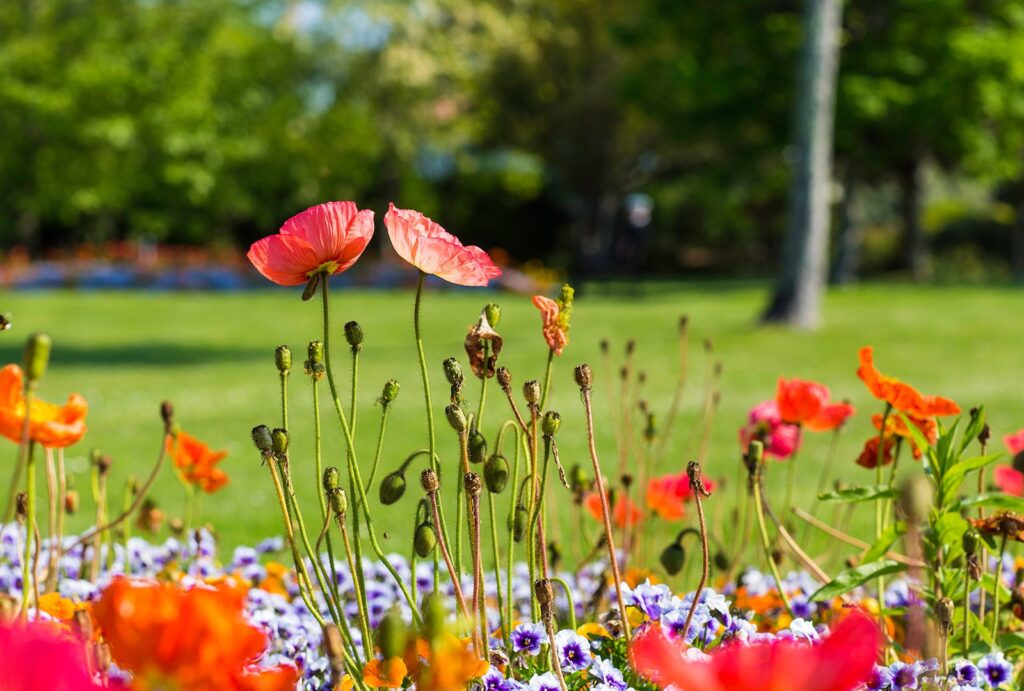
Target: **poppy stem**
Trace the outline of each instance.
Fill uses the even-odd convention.
[[[388,405],[383,405],[374,459],[369,477],[365,488],[367,492],[371,491],[381,458],[386,427],[390,406]],[[426,450],[422,450],[418,453],[430,453]]]
[[[471,619],[464,597],[460,582],[456,577],[455,569],[450,554],[445,537],[442,533],[438,533],[438,544],[452,582],[456,601],[459,607],[460,614],[469,622]],[[440,512],[437,491],[427,492],[430,503],[433,517],[436,525],[440,519]],[[435,583],[438,581],[435,577]]]
[[[47,592],[55,591],[59,583],[60,571],[60,565],[64,553],[63,544],[64,528],[66,512],[67,483],[63,448],[58,448],[57,453],[57,460],[56,465],[58,494],[57,501],[58,512],[57,517],[57,526],[54,552],[51,556],[52,563],[46,588]]]
[[[513,603],[514,599],[513,582],[514,560],[515,550],[514,527],[516,510],[518,501],[520,457],[520,435],[518,427],[513,427],[515,434],[515,447],[511,480],[511,497],[507,525],[507,565],[506,582],[507,592],[505,604],[506,608],[505,621],[510,628],[513,621]],[[510,632],[504,631],[509,642]],[[502,432],[506,429],[503,425]]]
[[[481,388],[480,395],[476,417],[475,429],[480,430],[483,425],[483,414],[485,410],[487,387],[490,372],[491,372],[489,360],[489,342],[484,339],[483,346],[483,375],[481,379]]]
[[[764,512],[761,462],[758,459],[758,464],[754,471],[755,475],[752,483],[755,511],[762,540],[762,545],[767,562],[774,578],[779,595],[791,617],[795,617],[777,565],[772,555],[771,540],[767,530]]]
[[[358,581],[353,581],[356,589],[356,598],[360,621],[360,625],[363,639],[363,653],[366,659],[371,659],[373,650],[372,645],[373,640],[370,632],[365,593]],[[351,573],[356,574],[356,567],[348,531],[344,515],[337,515],[336,521],[342,536],[342,543],[348,565]]]
[[[575,608],[574,599],[572,595],[572,590],[564,578],[558,577],[551,577],[550,580],[561,585],[565,593],[567,600],[569,622],[569,628],[575,631],[578,626],[577,618]]]
[[[705,518],[702,501],[703,497],[710,496],[705,487],[700,477],[700,464],[691,461],[688,466],[689,482],[697,510],[702,548],[702,566],[701,577],[690,606],[684,626],[679,638],[684,641],[690,628],[696,607],[700,600],[710,572],[710,559]]]
[[[1003,563],[1008,536],[1008,534],[1004,531],[1001,539],[999,555],[993,581],[993,613],[992,636],[994,640],[998,637],[1000,612],[1000,588],[1002,587],[1003,573]]]
[[[22,591],[22,600],[21,611],[23,619],[27,619],[30,596],[34,589],[36,575],[32,566],[33,544],[35,537],[35,496],[36,492],[35,453],[35,442],[29,442],[26,464],[26,481],[27,511],[25,525],[25,538],[23,562]]]
[[[964,637],[963,654],[966,658],[970,650],[971,640],[970,615],[970,599],[971,589],[969,584],[971,583],[970,570],[970,566],[967,559],[965,559],[963,574],[964,589],[963,602],[963,619]]]
[[[876,484],[882,486],[884,477],[883,464],[885,453],[885,433],[888,420],[892,411],[892,405],[887,402],[880,426],[876,459]],[[884,499],[878,499],[875,504],[875,536],[876,542],[883,534],[885,517],[887,510]],[[877,579],[877,585],[880,623],[883,631],[886,630],[884,607],[885,579],[883,575]]]
[[[500,551],[494,494],[487,490],[488,508],[491,527],[492,555],[494,563],[494,569],[499,626],[502,632],[502,637],[507,649],[511,650],[508,630],[505,624],[504,597],[502,591]]]
[[[546,410],[546,401],[547,401],[551,386],[553,366],[554,357],[555,353],[553,349],[549,349],[546,366],[544,381],[540,406],[540,410]]]
[[[52,547],[49,551],[46,585],[48,586],[51,580],[55,580],[55,570],[58,566],[58,562],[53,561],[56,550],[56,535],[58,498],[57,477],[53,449],[45,448],[45,464],[47,486],[48,508],[48,537],[50,538]]]

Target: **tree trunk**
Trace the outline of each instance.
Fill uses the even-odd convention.
[[[815,326],[819,319],[821,295],[824,289],[828,250],[830,211],[830,193],[836,82],[838,70],[841,0],[804,0],[804,39],[797,88],[794,133],[796,160],[791,191],[789,228],[784,247],[782,271],[771,302],[764,315],[764,320],[808,328]]]
[[[899,202],[903,236],[902,241],[902,254],[900,268],[906,271],[916,280],[925,278],[928,272],[928,261],[926,239],[920,224],[920,199],[921,195],[920,174],[920,165],[916,160],[903,167],[899,174],[900,200]]]
[[[1011,229],[1011,264],[1012,274],[1015,282],[1024,284],[1024,202],[1017,204],[1017,211],[1016,218]]]
[[[831,285],[847,285],[856,281],[859,269],[862,234],[859,222],[854,218],[855,180],[852,170],[847,170],[843,188],[843,195],[838,212],[838,233],[837,242],[838,246],[829,279]]]

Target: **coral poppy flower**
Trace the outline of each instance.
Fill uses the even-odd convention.
[[[739,438],[742,450],[745,454],[752,440],[760,440],[764,445],[765,457],[783,460],[793,455],[800,446],[801,438],[801,430],[799,426],[783,422],[776,401],[771,400],[760,403],[750,410],[747,424],[739,430]]]
[[[653,678],[659,687],[666,688],[671,685],[680,691],[773,691],[780,689],[791,691],[852,691],[868,679],[873,669],[880,643],[880,635],[876,623],[864,614],[858,613],[845,617],[821,643],[799,642],[788,638],[748,645],[726,644],[716,649],[710,656],[690,655],[662,633],[660,625],[652,627],[638,636],[632,647],[632,656],[635,668],[643,675]]]
[[[1020,496],[1024,495],[1024,473],[1022,473],[1011,466],[999,466],[994,469],[994,481],[997,487],[1004,493],[1014,496]]]
[[[856,461],[857,464],[865,468],[872,469],[878,467],[879,440],[879,436],[871,436],[866,442],[859,456]],[[884,445],[881,465],[885,466],[891,464],[894,459],[893,453],[895,446],[895,438],[889,434],[884,437]]]
[[[241,590],[225,586],[184,589],[176,585],[117,577],[105,589],[93,608],[93,613],[117,665],[135,673],[135,689],[163,688],[167,686],[185,691],[220,691],[225,690],[282,691],[294,689],[298,670],[288,666],[260,670],[250,666],[264,651],[267,642],[265,634],[248,622],[244,612],[245,594]]]
[[[228,455],[226,451],[213,451],[202,441],[182,431],[178,431],[174,438],[169,438],[166,443],[166,450],[186,481],[205,492],[212,493],[218,490],[228,483],[227,473],[215,466]]]
[[[310,208],[288,219],[282,226],[278,234],[268,236],[252,244],[247,254],[248,259],[263,276],[280,285],[291,286],[304,284],[316,273],[337,274],[350,268],[364,251],[374,232],[373,211],[359,210],[352,201],[324,203]]]
[[[804,426],[808,429],[814,431],[827,431],[836,429],[845,423],[847,419],[855,413],[855,408],[848,403],[842,402],[843,403],[830,404],[823,407],[815,417],[807,421]]]
[[[85,435],[88,404],[80,394],[71,394],[65,404],[61,406],[33,398],[30,408],[29,438],[47,448],[64,448],[77,442]],[[24,376],[20,366],[12,364],[0,369],[0,434],[17,443],[21,441],[25,417]]]
[[[1013,457],[1024,452],[1024,428],[1014,433],[1004,436],[1003,441],[1008,451]]]
[[[40,622],[0,622],[0,691],[98,691],[105,688],[93,682],[89,673],[83,643],[67,634],[57,625]]]
[[[649,481],[646,496],[647,507],[664,520],[672,521],[681,519],[685,513],[684,504],[692,499],[693,493],[686,471],[678,474],[658,477]],[[709,492],[714,491],[715,483],[706,477],[702,481]]]
[[[874,397],[887,403],[897,410],[919,419],[958,414],[960,410],[959,406],[953,401],[944,397],[923,395],[913,387],[895,378],[881,374],[875,367],[873,361],[873,347],[865,346],[859,352],[860,365],[857,373]]]
[[[619,495],[611,509],[611,520],[614,526],[621,528],[634,526],[641,520],[643,515],[641,509],[631,500],[627,497]],[[597,492],[591,492],[584,499],[584,506],[591,515],[599,521],[603,520],[602,506],[600,496]]]
[[[486,286],[490,280],[501,276],[501,271],[492,261],[485,251],[475,246],[463,246],[459,239],[418,211],[399,209],[391,203],[384,219],[393,247],[402,258],[426,274],[435,275],[451,283],[467,286]]]
[[[795,378],[790,380],[780,378],[777,385],[776,402],[780,416],[783,422],[794,424],[804,424],[817,417],[822,410],[828,403],[830,395],[828,388],[819,383]]]

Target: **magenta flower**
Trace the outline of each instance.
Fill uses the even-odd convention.
[[[739,438],[742,450],[746,452],[752,439],[763,442],[766,457],[784,461],[796,452],[801,442],[801,431],[799,426],[783,422],[782,418],[775,400],[768,400],[757,405],[749,411],[748,424],[739,429]]]

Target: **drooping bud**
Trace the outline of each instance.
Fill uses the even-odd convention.
[[[673,576],[680,572],[685,563],[685,551],[681,544],[674,542],[664,549],[660,556],[660,562],[668,575]]]
[[[582,390],[587,391],[591,389],[593,380],[592,370],[589,365],[584,363],[576,366],[574,374],[576,383]]]
[[[324,469],[322,480],[322,485],[325,492],[329,493],[340,485],[340,475],[339,470],[335,467],[331,466]]]
[[[580,464],[574,464],[570,470],[569,475],[570,488],[574,495],[582,496],[589,488],[589,481],[585,471]]]
[[[364,338],[363,330],[359,323],[355,321],[349,321],[344,326],[344,332],[346,340],[350,346],[353,353],[359,352]]]
[[[15,512],[17,521],[22,523],[26,521],[28,516],[28,495],[24,492],[20,492],[16,495],[15,502]]]
[[[489,457],[484,465],[483,472],[485,483],[489,492],[493,494],[501,494],[504,490],[509,477],[509,463],[503,456],[496,454]]]
[[[499,367],[496,372],[496,377],[500,387],[506,395],[511,395],[511,376],[509,370],[505,367]]]
[[[523,397],[530,406],[535,406],[539,405],[541,398],[541,387],[538,381],[534,380],[529,380],[523,384]]]
[[[289,434],[287,430],[283,428],[276,428],[271,432],[272,442],[272,448],[274,453],[279,456],[283,456],[287,453],[289,445]]]
[[[483,434],[477,430],[473,430],[469,435],[468,444],[468,454],[470,462],[476,464],[483,462],[487,457],[487,441]]]
[[[948,636],[952,630],[955,607],[953,601],[948,597],[943,597],[936,602],[935,611],[937,621],[942,634]]]
[[[466,416],[459,406],[453,404],[445,407],[445,412],[448,422],[455,431],[461,433],[467,430],[468,424]]]
[[[286,375],[289,373],[292,366],[292,354],[288,345],[279,345],[275,350],[275,365],[280,374]]]
[[[328,492],[328,499],[332,512],[337,516],[343,517],[346,515],[348,506],[347,494],[343,488],[336,487]]]
[[[169,401],[162,401],[160,408],[160,412],[161,418],[164,423],[166,432],[169,432],[173,426],[174,420],[174,409],[173,404]]]
[[[446,378],[453,390],[457,390],[461,389],[464,383],[464,376],[460,364],[456,358],[452,357],[448,357],[443,361],[442,365],[444,372]]]
[[[512,530],[514,542],[519,543],[525,538],[528,518],[528,511],[526,507],[520,503],[516,507],[512,517]]]
[[[382,406],[386,408],[392,404],[396,399],[399,392],[400,386],[398,381],[394,379],[390,379],[385,382],[380,399],[379,400]]]
[[[500,306],[494,303],[488,303],[484,309],[484,313],[489,324],[493,327],[497,327],[500,320],[501,312]]]
[[[379,492],[379,498],[382,505],[390,505],[396,503],[403,495],[406,489],[406,482],[404,474],[401,470],[396,470],[383,478],[380,485]]]
[[[428,494],[432,494],[437,492],[439,487],[439,480],[436,472],[432,468],[427,468],[422,471],[420,478],[423,490]]]
[[[479,474],[474,472],[464,473],[464,487],[467,494],[470,498],[478,497],[482,491],[483,483]]]
[[[408,628],[397,609],[390,609],[383,617],[376,631],[376,639],[385,660],[389,660],[400,656],[404,653],[408,636]]]
[[[724,552],[720,551],[714,554],[713,561],[716,569],[723,572],[728,572],[731,565],[731,562],[728,556]]]
[[[33,333],[26,341],[23,354],[23,363],[26,383],[33,384],[41,379],[45,373],[48,365],[52,346],[52,341],[48,335],[41,333]]]
[[[252,429],[251,433],[252,439],[257,449],[264,455],[272,452],[273,448],[273,439],[270,429],[265,425],[258,425]]]
[[[417,526],[414,535],[414,548],[418,556],[425,559],[432,553],[437,544],[437,536],[432,522],[425,521]]]
[[[303,302],[308,301],[316,294],[321,278],[321,273],[315,273],[310,277],[305,286],[301,298]]]
[[[544,437],[549,438],[554,437],[557,433],[560,427],[561,421],[561,416],[557,411],[550,411],[545,412],[542,419],[541,427]]]

